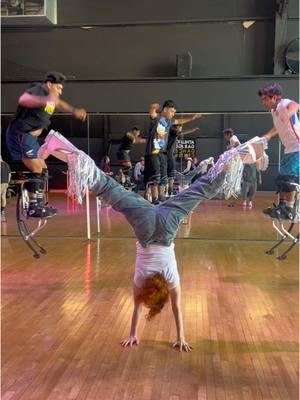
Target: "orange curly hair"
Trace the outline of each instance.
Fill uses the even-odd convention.
[[[157,273],[151,277],[147,278],[144,282],[137,299],[138,302],[144,304],[149,309],[149,313],[145,316],[148,321],[154,318],[156,314],[160,313],[160,312],[169,298],[169,292],[168,283],[161,273]]]

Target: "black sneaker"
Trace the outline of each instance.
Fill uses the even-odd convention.
[[[266,209],[262,212],[268,215],[272,218],[289,220],[293,220],[295,217],[295,212],[292,208],[288,207],[284,204],[280,204],[276,207]]]
[[[160,203],[160,202],[157,198],[156,200],[152,200],[152,204],[155,205],[159,205]]]
[[[276,207],[277,208],[273,208],[269,207],[265,209],[263,209],[263,213],[270,216],[271,214],[280,209]]]
[[[270,215],[270,212],[272,215],[275,211],[273,210],[279,210],[281,206],[280,204],[276,205],[274,202],[273,205],[275,207],[269,207],[265,209],[263,209],[263,213],[267,215]]]
[[[35,205],[30,205],[28,210],[27,211],[27,217],[30,218],[50,218],[56,215],[57,211],[57,210],[51,207],[42,206],[37,204],[33,204]]]
[[[41,204],[40,207],[48,209],[55,215],[58,213],[58,210],[55,208],[51,206],[46,205],[49,203],[45,203],[47,204]]]
[[[294,220],[296,215],[295,210],[296,209],[286,206],[285,206],[283,210],[282,208],[282,214],[284,215],[284,219],[293,220]]]

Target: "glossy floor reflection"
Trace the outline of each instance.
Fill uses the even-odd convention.
[[[272,223],[269,217],[262,214],[262,209],[271,205],[274,200],[274,196],[266,195],[258,195],[254,202],[254,206],[251,210],[242,208],[240,200],[236,200],[233,207],[227,207],[233,202],[222,200],[212,200],[201,203],[194,211],[189,219],[189,223],[182,224],[178,232],[178,237],[183,238],[190,238],[214,240],[248,240],[252,241],[271,240],[276,240],[277,236],[276,232],[271,228]],[[86,220],[85,203],[82,205],[78,205],[73,201],[63,194],[51,194],[49,200],[51,205],[57,208],[59,212],[55,218],[49,221],[46,227],[38,235],[42,237],[86,237]],[[110,206],[103,205],[100,212],[101,228],[101,237],[130,237],[134,238],[134,232],[123,216],[123,215],[115,211]],[[11,236],[18,235],[17,225],[15,219],[15,198],[9,201],[7,209],[7,223],[2,224],[2,235],[7,235]],[[90,202],[91,206],[91,232],[94,237],[98,236],[97,232],[96,211],[96,201],[94,196],[91,196]],[[29,221],[29,225],[34,223]]]
[[[186,337],[194,349],[190,354],[182,354],[170,348],[176,332],[169,303],[159,316],[149,324],[142,315],[138,331],[141,343],[132,349],[123,349],[119,344],[120,340],[128,335],[132,308],[131,289],[135,256],[135,238],[124,218],[106,206],[101,211],[101,235],[97,238],[95,220],[92,227],[93,239],[89,242],[85,240],[85,219],[83,209],[68,210],[62,194],[53,197],[53,204],[60,207],[60,215],[50,221],[38,239],[48,250],[48,255],[36,261],[16,234],[13,205],[9,206],[7,223],[2,232],[2,400],[65,400],[132,399],[137,400],[240,399],[298,399],[298,249],[294,249],[286,261],[279,261],[263,253],[276,237],[269,220],[262,215],[260,209],[270,203],[270,198],[260,197],[252,210],[244,210],[239,207],[229,208],[225,202],[215,200],[200,207],[192,214],[190,224],[181,225],[175,247],[182,286],[182,304]]]

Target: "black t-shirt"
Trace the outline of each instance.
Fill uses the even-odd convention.
[[[0,164],[1,172],[1,183],[8,183],[9,181],[9,174],[11,171],[10,167],[6,162],[2,161]]]
[[[126,132],[126,134],[122,137],[121,142],[119,149],[119,151],[131,150],[131,149],[133,146],[133,140],[128,137]]]
[[[18,105],[14,118],[10,125],[12,131],[15,129],[22,132],[28,132],[40,129],[48,128],[50,124],[50,118],[54,112],[55,108],[54,103],[53,104],[49,104],[44,107],[34,108],[28,108]],[[48,95],[48,91],[43,86],[41,83],[33,83],[24,91],[35,96],[43,97]]]
[[[168,157],[173,157],[174,152],[176,143],[177,135],[178,130],[176,126],[173,125],[170,127],[169,134],[167,147],[167,151]]]
[[[146,150],[146,155],[152,155],[165,152],[167,151],[168,139],[170,127],[173,125],[173,120],[168,120],[163,117],[159,116],[155,119],[150,119],[149,134],[147,141]]]

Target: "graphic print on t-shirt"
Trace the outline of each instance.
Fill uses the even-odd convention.
[[[55,102],[47,102],[47,103],[44,109],[45,112],[51,115],[54,113],[55,107]]]
[[[156,154],[160,152],[162,150],[166,148],[166,144],[168,129],[168,123],[166,119],[165,118],[161,118],[158,123],[155,136],[153,140],[153,149],[152,154]]]

